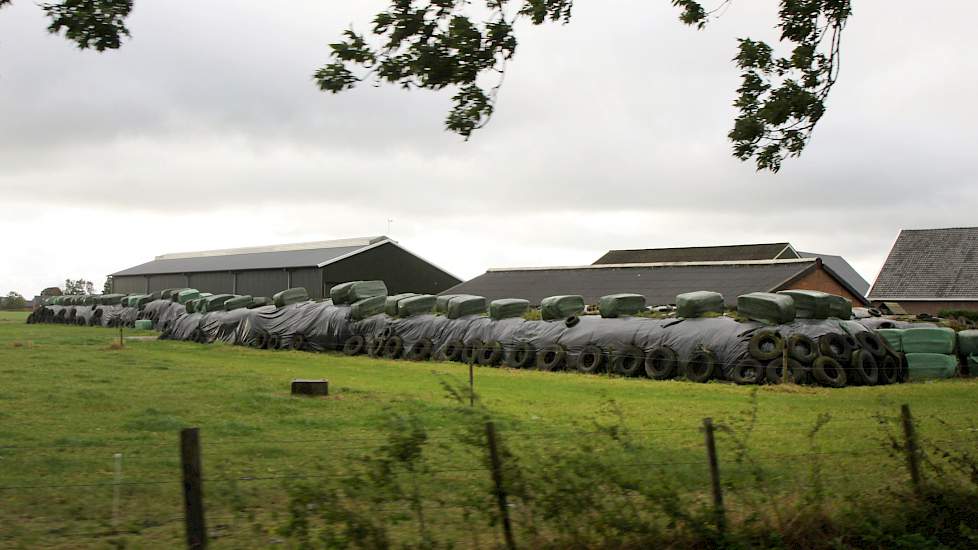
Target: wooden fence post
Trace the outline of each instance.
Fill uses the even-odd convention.
[[[516,549],[515,541],[512,530],[507,501],[507,495],[503,482],[501,462],[498,451],[494,424],[491,420],[486,423],[486,431],[490,457],[490,462],[497,500],[501,515],[505,540],[507,549],[512,550]]]
[[[202,495],[201,462],[199,435],[199,428],[186,428],[181,431],[181,459],[183,474],[183,482],[187,547],[194,550],[206,548],[207,544],[206,530]]]
[[[474,407],[474,367],[472,363],[469,363],[468,367],[469,369],[469,378],[470,400],[470,407]]]
[[[918,444],[910,408],[908,404],[902,404],[901,409],[902,422],[905,438],[905,450],[907,457],[908,466],[914,490],[918,497],[922,495],[922,480],[920,470],[920,456]]]
[[[725,510],[723,500],[723,496],[720,478],[712,418],[705,418],[703,422],[704,426],[705,441],[710,471],[713,499],[716,522],[718,532],[723,535],[725,531]]]

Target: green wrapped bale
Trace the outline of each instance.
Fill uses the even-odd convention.
[[[829,310],[829,317],[847,320],[852,318],[852,305],[850,301],[843,297],[835,295],[828,294]]]
[[[894,351],[903,352],[903,335],[904,329],[877,329],[876,331],[878,335],[886,341]]]
[[[426,314],[432,312],[435,303],[436,297],[432,295],[416,295],[400,300],[397,304],[397,316],[402,317],[409,317],[417,315]]]
[[[135,320],[134,328],[137,330],[153,330],[153,321],[146,319]]]
[[[455,294],[448,294],[446,295],[438,295],[436,298],[434,310],[436,314],[447,314],[448,310],[448,304],[450,300],[461,295]]]
[[[644,311],[646,307],[646,300],[645,296],[638,294],[622,293],[600,297],[598,306],[601,317],[606,318],[616,318],[622,316],[629,316]]]
[[[379,295],[359,300],[351,305],[351,317],[355,320],[362,320],[372,316],[380,314],[384,312],[386,301],[386,295]]]
[[[125,295],[121,294],[105,294],[100,297],[99,302],[100,305],[120,305]]]
[[[236,297],[231,294],[217,294],[202,299],[202,306],[200,309],[201,312],[210,312],[224,310],[227,302]]]
[[[189,315],[196,312],[197,303],[200,301],[200,298],[195,298],[185,302],[184,305],[186,311]]]
[[[543,320],[553,320],[564,319],[579,315],[584,312],[585,306],[583,297],[579,295],[560,295],[545,298],[540,302],[541,316]]]
[[[191,300],[195,300],[200,298],[200,292],[195,289],[187,288],[189,289],[184,289],[178,292],[176,301],[181,304],[185,304]]]
[[[254,297],[252,303],[248,308],[254,308],[266,306],[273,305],[273,301],[267,297]]]
[[[967,356],[978,355],[978,330],[965,330],[957,333],[957,339],[958,349],[962,356]]]
[[[978,376],[978,355],[968,355],[966,361],[968,369],[968,373],[972,376]]]
[[[455,319],[471,315],[478,315],[486,313],[487,309],[487,299],[481,296],[467,295],[458,295],[449,300],[446,315],[449,319]]]
[[[98,304],[99,296],[89,295],[84,297],[82,301],[82,305],[93,306]]]
[[[760,292],[756,292],[739,296],[737,302],[738,314],[749,319],[769,324],[782,324],[792,322],[795,318],[794,300],[788,295]]]
[[[296,287],[281,291],[273,295],[273,302],[276,307],[282,307],[293,304],[308,301],[309,297],[307,290],[303,287]]]
[[[529,309],[530,305],[528,300],[520,299],[511,299],[499,299],[492,301],[489,305],[489,315],[492,320],[497,320],[522,317]]]
[[[244,295],[242,296],[235,296],[224,302],[224,309],[227,311],[231,311],[236,309],[247,308],[253,304],[253,297],[250,295]]]
[[[921,353],[930,354],[953,354],[955,350],[955,344],[956,338],[955,333],[952,329],[944,327],[905,328],[902,338],[903,351],[909,354]]]
[[[931,379],[942,379],[954,377],[957,372],[958,362],[956,356],[936,353],[907,353],[906,356],[908,367],[909,377],[911,381]]]
[[[153,295],[144,295],[136,301],[135,307],[142,309],[149,303],[157,298]]]
[[[678,317],[691,318],[697,318],[709,313],[723,314],[724,310],[725,304],[722,294],[710,291],[695,291],[677,295],[676,300],[676,314]]]
[[[330,296],[335,305],[342,305],[351,304],[372,297],[388,295],[388,289],[383,281],[376,280],[374,281],[354,281],[340,284],[331,288],[330,292]]]
[[[794,300],[796,318],[809,319],[826,319],[830,317],[833,302],[832,295],[821,291],[796,289],[777,292],[790,297]]]
[[[398,315],[398,301],[418,295],[415,293],[402,293],[391,296],[387,296],[385,303],[385,308],[384,312],[389,316],[394,317]]]

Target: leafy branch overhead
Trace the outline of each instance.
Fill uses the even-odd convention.
[[[534,25],[549,23],[567,24],[571,19],[573,0],[390,0],[389,8],[375,16],[368,33],[345,30],[342,40],[331,45],[331,62],[317,70],[313,76],[321,90],[339,94],[365,81],[394,83],[407,89],[454,90],[453,105],[446,119],[446,129],[468,138],[491,119],[506,67],[517,51],[516,23],[526,21]],[[826,100],[839,74],[840,36],[851,13],[851,0],[779,0],[778,28],[787,54],[779,57],[769,43],[742,37],[734,60],[741,71],[741,82],[734,105],[739,111],[729,135],[736,158],[754,161],[759,170],[778,171],[784,159],[800,155],[824,113]],[[50,32],[62,32],[82,49],[116,49],[129,32],[124,23],[132,8],[133,0],[66,0],[41,6],[51,19]],[[708,9],[698,0],[668,0],[680,10],[679,21],[700,30],[735,0],[718,0]],[[0,8],[11,1],[0,0]]]

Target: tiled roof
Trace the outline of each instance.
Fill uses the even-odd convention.
[[[676,262],[713,261],[740,261],[797,258],[789,243],[770,243],[764,244],[670,248],[623,250],[611,250],[597,260],[595,264],[610,264]]]
[[[966,228],[929,229],[923,230],[902,230],[868,296],[873,300],[978,300],[978,227]]]

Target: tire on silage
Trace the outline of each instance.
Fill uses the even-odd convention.
[[[762,362],[773,360],[781,355],[785,344],[783,338],[777,331],[770,329],[759,329],[751,337],[749,343],[749,352],[752,357]]]
[[[588,374],[600,373],[604,368],[606,360],[605,353],[599,346],[592,344],[588,344],[581,349],[575,362],[577,371]]]
[[[657,380],[665,380],[675,378],[678,373],[679,362],[677,352],[666,346],[657,346],[650,351],[646,356],[644,362],[644,368],[647,376],[652,379]]]
[[[536,366],[537,370],[546,371],[552,371],[562,369],[566,362],[566,350],[561,344],[550,344],[542,348],[536,355]]]
[[[505,353],[504,362],[507,367],[517,369],[522,369],[529,368],[535,364],[536,351],[532,344],[528,342],[517,342]]]
[[[831,357],[823,355],[817,358],[813,364],[812,369],[812,373],[813,377],[817,383],[823,386],[835,388],[841,388],[846,386],[848,378],[844,367],[838,361]]]
[[[731,381],[739,385],[754,385],[759,384],[765,380],[765,367],[757,360],[751,357],[747,357],[738,362],[731,371]]]
[[[354,356],[362,354],[364,351],[366,346],[366,342],[363,336],[359,335],[350,336],[344,343],[342,352],[348,356]]]
[[[718,364],[717,358],[714,352],[704,347],[693,352],[687,360],[684,369],[685,375],[688,380],[694,382],[703,383],[707,382],[716,376]]]
[[[629,345],[615,351],[612,356],[612,370],[616,373],[628,377],[636,377],[644,374],[645,364],[645,357],[644,350],[634,345]]]

